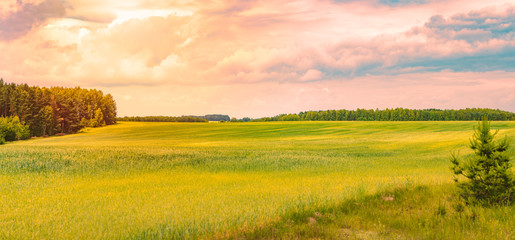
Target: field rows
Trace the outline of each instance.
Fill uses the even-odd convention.
[[[217,233],[238,230],[248,230],[275,221],[288,214],[335,205],[350,199],[390,189],[418,185],[438,185],[451,183],[448,158],[451,151],[461,149],[464,153],[475,122],[323,122],[231,123],[137,123],[123,122],[114,126],[88,130],[80,134],[10,143],[0,148],[0,238],[81,238],[92,239],[205,237]],[[492,127],[501,129],[500,134],[515,137],[515,122],[495,122]]]

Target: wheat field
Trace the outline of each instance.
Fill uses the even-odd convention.
[[[227,232],[249,231],[280,220],[282,216],[340,204],[345,201],[393,189],[416,185],[437,186],[452,183],[448,159],[451,151],[461,150],[464,154],[475,122],[276,122],[254,123],[143,123],[121,122],[113,126],[85,130],[78,134],[13,142],[0,147],[0,238],[31,239],[162,239],[207,238]],[[493,122],[492,129],[501,129],[500,134],[515,137],[515,122]]]

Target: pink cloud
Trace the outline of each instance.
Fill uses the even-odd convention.
[[[307,81],[318,80],[322,79],[324,74],[320,71],[316,69],[310,69],[303,75],[297,80],[302,81]]]
[[[478,105],[483,104],[469,97],[462,101],[462,94],[483,93],[471,85],[487,87],[486,79],[492,78],[493,92],[504,95],[503,100],[490,100],[489,106],[504,106],[513,110],[513,97],[504,90],[514,88],[507,82],[515,69],[507,67],[507,59],[500,54],[515,48],[515,40],[511,24],[515,15],[513,5],[505,5],[505,1],[429,1],[425,4],[405,4],[389,6],[376,1],[297,1],[293,0],[257,1],[178,1],[173,4],[167,1],[132,1],[70,0],[71,8],[59,15],[59,2],[48,0],[31,6],[43,6],[55,4],[35,16],[20,20],[30,9],[26,7],[1,17],[6,22],[20,21],[20,29],[0,28],[13,36],[9,44],[0,42],[0,76],[8,81],[102,88],[115,93],[120,100],[120,113],[135,114],[132,109],[157,115],[144,107],[145,103],[167,106],[179,114],[196,114],[186,112],[194,107],[200,112],[229,112],[236,115],[245,113],[245,106],[250,106],[263,116],[269,107],[273,113],[292,112],[314,109],[370,107],[401,107],[426,106],[432,103],[438,107],[466,106],[466,102]],[[163,103],[137,96],[138,88],[160,99]],[[489,59],[482,69],[473,64]],[[225,103],[216,99],[221,95],[228,96]],[[173,100],[166,100],[167,93],[174,96]],[[175,105],[184,104],[184,109]]]
[[[48,19],[64,17],[66,8],[62,1],[58,0],[46,0],[38,4],[28,3],[22,4],[22,1],[17,1],[17,9],[14,11],[1,13],[0,18],[0,40],[9,41],[21,37],[33,29],[45,23]]]
[[[402,23],[403,19],[392,17],[390,22],[377,24],[376,18],[386,18],[395,15],[403,16],[414,9],[390,8],[369,3],[362,4],[355,2],[337,4],[332,2],[284,1],[274,2],[249,1],[244,3],[224,2],[203,5],[185,4],[192,8],[199,8],[194,16],[160,16],[129,20],[109,27],[93,29],[83,36],[76,49],[82,60],[69,69],[75,77],[96,84],[138,84],[138,79],[147,79],[139,84],[155,84],[168,81],[191,84],[224,84],[238,82],[283,81],[305,81],[309,70],[316,69],[327,78],[352,78],[366,73],[383,74],[385,68],[398,68],[401,73],[418,67],[402,67],[403,62],[418,59],[468,55],[509,46],[514,41],[487,39],[490,32],[478,29],[445,30],[446,25],[471,24],[458,19],[464,14],[451,17],[432,17],[426,25],[414,28]],[[375,23],[359,27],[368,30],[352,35],[347,28],[354,29],[352,20],[361,18]],[[484,15],[481,11],[470,14],[493,17],[510,16],[509,9],[503,12],[487,10]],[[462,39],[476,37],[483,35],[488,41],[471,43]],[[395,22],[408,30],[396,33],[396,28],[388,29]],[[175,59],[176,65],[162,65],[164,59]],[[114,6],[123,6],[122,2],[114,2]],[[96,73],[94,78],[86,75]],[[165,75],[176,76],[171,79]],[[347,7],[353,7],[350,13]],[[365,17],[357,17],[363,13]],[[312,71],[310,78],[314,80]]]

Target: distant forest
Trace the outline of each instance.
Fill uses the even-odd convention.
[[[145,116],[141,117],[135,116],[137,117],[119,117],[118,116],[117,121],[123,121],[144,122],[209,122],[206,119],[197,117],[189,116],[176,117],[170,116]]]
[[[23,84],[6,83],[0,78],[0,137],[8,141],[13,140],[10,136],[16,135],[15,140],[23,139],[32,136],[55,135],[55,134],[74,133],[85,127],[97,127],[116,123],[116,104],[113,98],[110,94],[104,95],[102,91],[91,89],[55,87],[48,88],[44,87],[30,86]]]
[[[355,110],[337,110],[311,111],[301,112],[297,114],[283,114],[272,117],[268,117],[257,119],[251,121],[473,121],[480,120],[482,116],[488,116],[488,119],[498,121],[515,120],[515,113],[496,109],[480,108],[471,108],[455,110],[426,109],[422,110],[399,108],[393,109],[377,110],[369,109],[359,109]]]
[[[282,114],[272,117],[267,117],[255,119],[251,119],[247,117],[241,119],[231,118],[227,115],[216,114],[201,116],[185,116],[179,117],[157,116],[133,117],[120,117],[116,119],[119,121],[156,122],[205,122],[209,121],[242,122],[293,121],[475,121],[480,120],[482,116],[488,116],[488,119],[495,121],[515,120],[515,113],[496,109],[480,108],[471,108],[456,110],[425,109],[423,110],[399,108],[393,109],[376,110],[370,109],[358,109],[356,110],[334,110],[312,111],[301,112],[297,114]]]
[[[179,117],[167,116],[154,116],[132,117],[121,117],[117,118],[117,121],[125,121],[148,122],[197,122],[220,121],[229,121],[231,120],[229,116],[228,115],[214,114],[209,114],[211,115],[199,116],[183,116]]]

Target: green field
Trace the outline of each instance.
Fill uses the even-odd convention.
[[[0,147],[0,238],[30,239],[34,238],[71,239],[170,238],[199,238],[226,237],[249,234],[250,238],[275,238],[265,233],[287,219],[323,209],[333,209],[359,199],[376,206],[368,197],[401,189],[414,189],[418,186],[427,186],[436,191],[444,186],[452,186],[449,157],[451,151],[460,149],[464,154],[475,122],[277,122],[255,123],[142,123],[122,122],[112,126],[86,130],[80,134],[15,142]],[[492,129],[501,129],[500,134],[515,138],[515,122],[493,122]],[[506,221],[502,221],[487,231],[506,228],[514,222],[512,214]],[[499,210],[499,217],[509,211],[514,212],[512,207]],[[327,223],[330,228],[339,221],[337,216],[333,223]],[[501,237],[514,237],[510,231]],[[484,221],[488,222],[488,213],[483,213]],[[363,229],[373,225],[362,224]],[[278,234],[292,234],[286,231]]]

